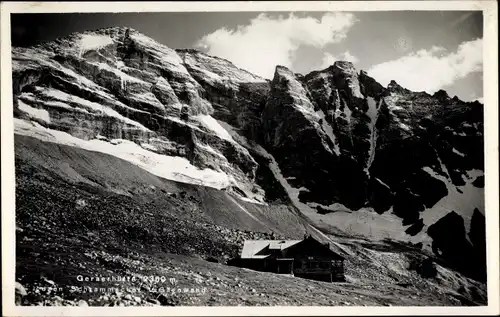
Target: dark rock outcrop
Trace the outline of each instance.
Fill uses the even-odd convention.
[[[485,251],[484,244],[486,241],[484,234],[484,217],[476,210],[473,224],[471,224],[471,232],[469,236],[474,237],[475,245],[471,244],[467,238],[464,223],[464,219],[454,211],[449,213],[428,228],[427,232],[433,240],[432,246],[434,253],[444,259],[453,267],[470,277],[477,279],[485,279],[486,267],[484,259],[485,257]],[[473,225],[475,230],[472,230]]]
[[[423,228],[424,226],[423,219],[420,219],[405,230],[406,233],[412,236],[414,236],[420,232]]]
[[[470,230],[468,235],[473,247],[473,256],[476,262],[476,266],[478,269],[477,274],[481,280],[486,280],[486,253],[487,246],[486,243],[487,242],[486,235],[486,229],[485,216],[477,209],[475,209],[472,217],[471,222]]]

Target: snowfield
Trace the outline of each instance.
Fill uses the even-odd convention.
[[[235,142],[234,141],[228,131],[215,119],[212,116],[206,115],[195,116],[195,120],[197,120],[205,127],[209,130],[211,131],[221,139],[226,140],[231,142]]]
[[[378,109],[381,103],[377,107],[375,100],[370,97],[367,98],[368,104],[368,109],[367,114],[370,119],[369,128],[370,126],[370,145],[369,156],[367,164],[365,171],[368,172],[372,164],[375,157],[376,146],[377,138],[377,133],[376,124],[378,117],[379,113]]]
[[[31,122],[15,118],[15,133],[22,135],[30,136],[45,141],[68,145],[77,147],[92,151],[105,153],[125,160],[139,166],[155,175],[165,178],[182,182],[198,184],[219,189],[224,188],[234,183],[234,180],[225,173],[208,169],[200,169],[191,164],[188,160],[182,157],[162,155],[152,152],[131,141],[125,140],[111,140],[112,143],[96,139],[87,141],[74,137],[67,133],[60,131],[45,128],[36,123]]]
[[[464,220],[465,229],[467,234],[466,237],[469,240],[468,234],[470,229],[470,223],[473,213],[476,208],[484,215],[485,210],[484,189],[473,186],[472,183],[478,176],[484,175],[483,171],[477,170],[473,170],[467,171],[468,176],[465,180],[465,185],[458,188],[453,185],[449,179],[438,174],[428,166],[423,170],[425,171],[435,178],[441,180],[447,185],[448,195],[444,197],[432,207],[427,209],[421,213],[424,223],[426,227],[431,225],[450,212],[454,211],[461,215]]]
[[[80,58],[85,52],[92,50],[97,50],[106,46],[114,43],[112,39],[109,36],[92,34],[83,34],[79,42],[79,54]]]
[[[23,102],[24,101],[18,100],[19,109],[25,113],[27,113],[30,117],[38,119],[47,122],[45,123],[50,123],[50,116],[47,110],[34,108],[30,106]]]

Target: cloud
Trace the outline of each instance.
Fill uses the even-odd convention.
[[[352,55],[349,51],[347,51],[343,53],[338,55],[334,55],[329,53],[325,53],[323,57],[321,65],[318,69],[323,69],[328,67],[332,65],[337,61],[348,61],[354,64],[355,64],[360,61],[359,60],[356,56]]]
[[[374,66],[368,69],[368,73],[383,85],[387,85],[393,78],[400,85],[411,90],[418,91],[425,91],[432,93],[449,85],[460,79],[464,78],[472,72],[482,71],[483,60],[482,55],[483,43],[482,39],[471,40],[460,44],[455,52],[450,52],[441,47],[435,46],[428,50],[421,50],[402,57],[398,59],[382,63]]]
[[[352,13],[325,13],[320,19],[309,17],[298,17],[292,14],[285,18],[281,16],[274,18],[264,14],[260,14],[247,25],[239,26],[235,29],[222,28],[204,36],[196,43],[197,47],[203,49],[209,54],[225,58],[229,60],[239,67],[243,68],[266,78],[272,79],[276,65],[291,67],[295,57],[295,53],[300,46],[304,45],[322,48],[328,44],[337,43],[345,39],[348,31],[357,20]]]

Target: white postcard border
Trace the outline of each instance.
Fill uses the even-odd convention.
[[[30,2],[1,2],[1,13],[1,122],[2,228],[2,302],[4,316],[112,316],[116,315],[129,316],[151,316],[156,315],[175,316],[214,315],[218,316],[269,315],[280,316],[303,315],[360,315],[495,315],[499,314],[499,244],[498,131],[498,24],[497,1],[333,1],[289,2],[285,1],[263,2],[244,1],[238,2]],[[474,307],[315,307],[311,306],[293,307],[162,307],[158,308],[144,307],[28,307],[14,306],[15,258],[15,198],[13,114],[10,25],[10,13],[89,12],[127,12],[214,11],[224,12],[239,11],[400,11],[403,10],[442,11],[482,10],[484,21],[483,52],[484,56],[483,65],[485,115],[485,205],[487,245],[488,306]]]

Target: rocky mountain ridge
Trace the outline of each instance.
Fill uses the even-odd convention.
[[[458,250],[468,250],[469,255],[482,248],[480,240],[468,235],[481,236],[484,221],[483,106],[477,102],[464,102],[441,91],[432,94],[409,91],[393,81],[385,88],[363,71],[358,73],[351,63],[340,61],[325,69],[304,75],[294,73],[285,67],[277,66],[273,80],[269,81],[239,68],[228,61],[189,49],[173,50],[132,29],[119,27],[75,34],[30,48],[12,48],[15,133],[109,154],[130,162],[160,177],[228,191],[238,199],[258,205],[290,205],[326,232],[357,233],[377,239],[383,233],[394,239],[409,241],[434,250],[438,254],[456,263]],[[367,215],[373,219],[361,224],[359,215]],[[464,270],[475,271],[477,264],[468,264]],[[347,228],[356,219],[356,229]]]

